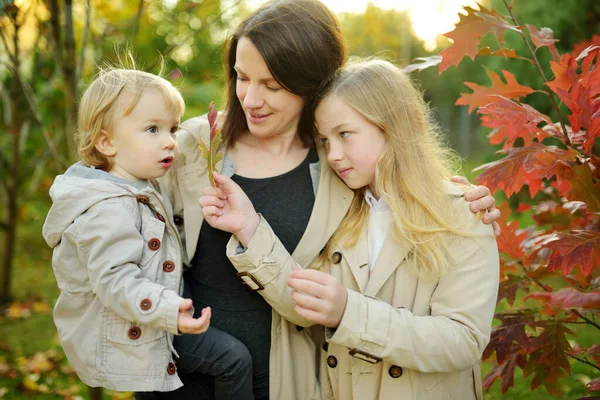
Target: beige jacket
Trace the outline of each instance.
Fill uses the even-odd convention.
[[[61,292],[54,309],[53,315],[61,344],[69,361],[82,381],[92,387],[100,386],[117,391],[170,391],[182,386],[174,365],[172,340],[177,331],[177,326],[182,270],[182,248],[176,231],[171,221],[170,208],[150,185],[123,181],[105,172],[76,164],[57,178],[49,191],[53,202],[43,228],[43,237],[53,249],[53,270]]]
[[[499,273],[499,258],[492,227],[481,223],[478,216],[470,212],[463,198],[463,191],[449,184],[449,192],[456,200],[456,212],[461,214],[465,229],[479,233],[477,237],[454,237],[452,244],[458,267],[439,280],[434,281],[421,279],[416,275],[408,244],[388,238],[370,274],[368,264],[368,243],[365,231],[355,247],[340,246],[335,250],[332,263],[324,269],[340,280],[348,291],[348,302],[340,326],[335,330],[327,329],[327,342],[321,355],[321,383],[324,398],[368,400],[383,399],[435,400],[444,399],[469,400],[482,398],[479,359],[489,340],[498,287]],[[290,270],[298,267],[263,220],[245,255],[257,266],[246,279],[277,286],[285,293],[284,285]],[[241,258],[234,255],[237,242],[233,240],[229,249],[232,259]]]
[[[231,259],[238,271],[255,274],[265,287],[258,292],[273,306],[271,336],[270,367],[270,399],[303,400],[321,399],[321,394],[317,378],[319,365],[316,361],[318,348],[312,338],[312,332],[301,326],[311,326],[310,322],[299,318],[294,311],[294,304],[289,294],[285,274],[279,272],[279,264],[275,264],[277,257],[271,261],[268,257],[256,259],[252,256],[254,248]],[[177,135],[180,152],[180,156],[167,175],[159,180],[163,192],[169,195],[180,234],[184,239],[186,260],[191,260],[195,252],[203,217],[198,201],[209,182],[207,174],[207,165],[198,148],[198,138],[202,137],[208,142],[209,130],[205,115],[185,121]],[[352,193],[331,171],[325,162],[321,162],[320,175],[314,208],[306,230],[292,256],[303,266],[307,266],[327,241],[343,217],[350,204]],[[222,170],[222,162],[216,168],[225,174],[232,174]],[[236,254],[235,243],[228,246]],[[260,252],[264,250],[263,246],[255,248]],[[320,159],[325,160],[324,155],[320,152]],[[250,287],[257,288],[251,280]],[[247,283],[249,278],[243,277]]]

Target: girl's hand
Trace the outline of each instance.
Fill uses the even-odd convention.
[[[204,189],[204,195],[199,200],[205,220],[214,228],[232,233],[236,236],[243,246],[246,246],[254,234],[260,222],[260,218],[256,212],[250,200],[240,187],[232,179],[220,174],[214,173],[214,177],[217,187],[209,186]]]
[[[305,270],[301,269],[297,269],[292,271],[288,280],[288,285],[293,289],[292,296],[297,303],[295,309],[298,314],[304,318],[327,327],[338,328],[344,313],[347,301],[347,291],[335,277],[321,271],[310,269]]]
[[[193,303],[191,299],[182,299],[179,308],[179,312],[177,326],[180,333],[199,334],[206,332],[210,325],[211,313],[210,307],[207,307],[202,310],[200,317],[196,319],[191,315],[189,311],[192,307]]]
[[[495,200],[486,186],[477,186],[465,193],[465,200],[470,202],[470,209],[473,213],[483,210],[487,210],[487,211],[483,218],[483,222],[486,224],[492,223],[495,236],[499,236],[501,232],[501,228],[497,222],[501,215],[499,210],[495,207]],[[469,185],[471,184],[465,177],[455,176],[450,179],[454,182]]]

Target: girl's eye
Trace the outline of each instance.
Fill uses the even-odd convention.
[[[151,133],[155,133],[158,132],[158,128],[156,126],[152,126],[148,128],[147,127],[147,131]]]
[[[348,137],[349,135],[350,137],[350,132],[341,132],[340,135],[342,139],[343,137],[343,139]]]

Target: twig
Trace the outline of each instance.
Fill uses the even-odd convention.
[[[566,127],[564,123],[560,109],[556,101],[552,92],[546,92],[549,96],[557,114],[567,145],[571,145],[568,135]],[[536,55],[531,46],[525,35],[521,30],[519,32],[527,46],[528,49],[533,58],[534,62],[538,69],[543,79],[544,83],[549,82],[546,78],[540,63],[539,62]],[[513,22],[515,26],[520,26],[515,17],[512,11],[512,7],[509,6],[506,0],[503,1],[510,15]]]
[[[592,363],[586,359],[583,359],[573,355],[567,355],[570,357],[574,359],[590,366],[596,369],[600,370],[600,367]]]

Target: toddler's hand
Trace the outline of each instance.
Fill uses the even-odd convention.
[[[214,177],[217,187],[209,186],[204,189],[204,195],[199,200],[205,220],[213,227],[220,230],[233,233],[244,246],[246,246],[254,234],[258,226],[260,219],[248,197],[238,185],[231,179],[223,175],[215,173]]]
[[[193,304],[191,299],[182,299],[179,308],[178,322],[177,324],[179,332],[191,334],[200,334],[206,332],[210,324],[211,312],[210,307],[205,307],[202,311],[201,316],[197,319],[190,315],[189,311],[192,307]]]

